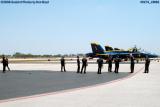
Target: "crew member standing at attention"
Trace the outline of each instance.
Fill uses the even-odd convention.
[[[9,62],[7,56],[6,58],[6,66],[10,72],[9,64],[8,66]]]
[[[2,58],[2,62],[1,62],[3,65],[3,73],[5,73],[7,64],[5,57],[4,55]]]
[[[80,73],[80,60],[78,55],[77,58],[77,73]]]
[[[129,73],[133,73],[134,71],[134,64],[135,66],[134,57],[132,55],[130,61],[131,59],[131,67],[130,65],[131,72]]]
[[[146,58],[145,63],[145,69],[144,73],[149,73],[149,70],[150,60],[147,56]]]
[[[103,66],[103,60],[104,59],[101,58],[97,59],[98,66],[98,70],[97,74],[101,74],[101,70]]]
[[[81,75],[84,69],[84,75],[86,72],[86,66],[88,65],[87,60],[85,57],[82,59],[82,64],[81,73]]]
[[[115,60],[115,73],[118,73],[119,68],[119,64],[120,60],[118,56],[117,56]]]
[[[112,72],[112,58],[113,57],[109,56],[108,63],[108,72]]]
[[[64,69],[64,72],[66,72],[65,65],[65,60],[63,56],[61,59],[61,71],[62,73]]]

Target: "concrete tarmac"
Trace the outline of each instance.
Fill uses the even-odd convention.
[[[4,73],[0,72],[0,107],[54,107],[98,107],[96,106],[105,107],[150,107],[159,107],[160,105],[159,98],[160,100],[160,77],[159,79],[160,71],[160,66],[159,68],[160,63],[151,62],[150,70],[150,74],[144,74],[144,64],[135,64],[135,73],[130,75],[130,64],[121,64],[120,67],[119,74],[112,73],[107,73],[108,65],[104,65],[101,76],[97,74],[97,64],[89,64],[87,68],[87,74],[76,74],[76,64],[67,64],[66,66],[67,72],[60,72],[60,64],[10,64],[11,71]]]

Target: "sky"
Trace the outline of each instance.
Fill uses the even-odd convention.
[[[160,54],[160,4],[144,4],[140,3],[140,0],[50,0],[50,4],[0,4],[0,54],[13,54],[16,52],[36,54],[69,54],[86,53],[91,52],[90,42],[98,42],[103,46],[108,45],[119,48],[126,49],[136,46],[145,50],[152,53]]]

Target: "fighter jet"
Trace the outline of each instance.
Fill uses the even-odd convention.
[[[143,52],[141,52],[140,49],[138,49],[135,47],[128,50],[126,50],[115,48],[113,50],[113,48],[109,46],[105,46],[105,50],[102,48],[100,44],[96,43],[91,43],[92,53],[87,53],[86,56],[92,58],[99,58],[99,57],[107,60],[110,56],[113,58],[119,57],[121,59],[125,59],[123,60],[130,58],[130,56],[133,56],[135,58],[147,58],[145,57],[151,58],[155,58],[159,56],[154,54]]]

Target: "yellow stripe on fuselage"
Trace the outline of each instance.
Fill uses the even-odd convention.
[[[109,56],[108,54],[95,54],[98,55]]]
[[[121,51],[126,52],[128,51],[120,50],[113,50],[111,51],[104,51],[107,52],[123,52]]]

